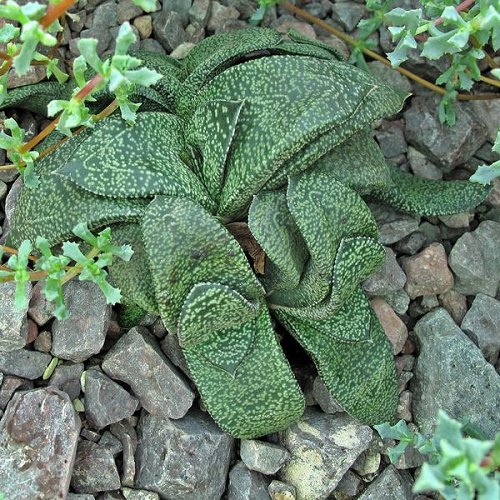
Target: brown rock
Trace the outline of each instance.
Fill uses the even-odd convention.
[[[449,268],[444,246],[438,243],[433,243],[419,253],[403,260],[403,269],[407,276],[407,282],[404,288],[412,300],[423,295],[443,294],[452,288],[454,282],[452,273]]]
[[[406,390],[400,394],[398,406],[396,416],[397,419],[402,419],[408,422],[412,421],[411,407],[412,395],[410,391]]]
[[[146,39],[150,37],[152,33],[152,19],[150,15],[145,15],[136,18],[133,23],[133,24],[137,29],[139,33],[141,39]]]
[[[396,354],[400,353],[408,337],[408,331],[406,326],[400,318],[396,314],[392,308],[382,298],[376,298],[371,301],[371,305],[379,320],[387,336],[393,347],[393,353]]]
[[[460,325],[467,311],[467,303],[466,296],[454,290],[450,290],[443,294],[439,295],[439,301],[443,308],[445,308],[451,316],[457,325]]]

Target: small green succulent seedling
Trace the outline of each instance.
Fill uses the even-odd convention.
[[[498,160],[489,165],[480,165],[477,170],[469,180],[480,183],[484,185],[488,184],[494,180],[495,178],[500,177],[500,160]],[[492,150],[500,156],[500,129],[499,129],[496,136],[495,142],[493,146]]]
[[[279,430],[300,418],[305,401],[276,335],[272,318],[293,336],[312,357],[328,389],[345,410],[363,422],[374,424],[393,419],[398,404],[397,385],[392,349],[360,285],[385,261],[377,225],[364,199],[374,199],[408,212],[437,215],[461,212],[482,202],[489,188],[465,181],[441,182],[418,179],[386,163],[369,130],[373,121],[400,111],[406,96],[344,61],[334,48],[291,31],[287,36],[270,29],[252,28],[209,37],[194,48],[182,62],[157,54],[137,53],[146,67],[164,76],[139,96],[142,103],[133,128],[118,116],[107,117],[34,163],[41,184],[35,189],[22,189],[11,221],[9,241],[14,246],[43,236],[51,247],[65,241],[76,223],[85,220],[92,231],[110,225],[117,245],[129,243],[135,251],[130,261],[117,260],[107,267],[111,282],[122,291],[125,304],[160,315],[170,334],[176,336],[192,377],[209,412],[223,429],[237,437],[255,437]],[[11,91],[8,105],[43,111],[51,82]],[[114,98],[105,91],[95,96],[97,106],[104,106]],[[42,147],[48,147],[60,138],[56,131]]]
[[[491,500],[500,498],[500,431],[493,441],[485,439],[481,434],[469,424],[465,425],[449,417],[444,411],[440,411],[436,428],[434,434],[428,438],[417,432],[411,431],[404,420],[400,421],[393,427],[386,423],[374,427],[383,439],[393,439],[400,442],[394,447],[388,449],[389,458],[394,464],[410,444],[427,457],[428,461],[424,464],[412,490],[416,493],[434,491],[438,492],[447,500]]]

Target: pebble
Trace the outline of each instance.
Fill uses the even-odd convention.
[[[132,0],[119,0],[116,10],[117,23],[120,25],[126,21],[130,21],[143,13],[143,10],[138,6],[133,3]]]
[[[194,0],[188,12],[189,16],[189,20],[191,24],[196,24],[201,27],[206,27],[210,16],[211,10],[211,0]]]
[[[152,52],[154,52],[162,54],[166,54],[165,50],[160,43],[153,39],[145,39],[147,40],[142,40],[140,43],[140,49]]]
[[[420,217],[403,213],[386,206],[370,203],[369,205],[373,215],[378,223],[380,232],[380,242],[384,245],[390,245],[397,242],[415,231],[419,230]]]
[[[445,293],[438,296],[439,301],[441,305],[451,316],[457,325],[460,325],[467,311],[467,300],[465,295],[459,293],[452,289]]]
[[[456,276],[454,289],[465,295],[473,295],[480,293],[492,296],[496,295],[500,279],[500,254],[498,250],[500,246],[500,223],[492,221],[482,221],[475,231],[465,233],[457,240],[450,253],[450,266]]]
[[[483,124],[468,113],[460,102],[455,107],[457,118],[456,124],[452,127],[440,123],[437,114],[439,98],[433,97],[417,96],[412,99],[411,106],[404,114],[406,125],[405,131],[408,142],[431,159],[437,165],[447,172],[471,158],[475,151],[480,148],[487,138],[487,131]]]
[[[374,481],[370,483],[358,500],[412,500],[413,496],[411,491],[413,483],[411,476],[407,471],[399,471],[392,465],[388,465],[383,471]]]
[[[163,0],[163,11],[169,12],[171,11],[175,12],[181,17],[182,23],[184,27],[188,24],[189,20],[189,12],[191,8],[192,4],[192,0]]]
[[[122,492],[126,500],[160,500],[160,496],[156,493],[144,490],[140,490],[123,487]]]
[[[306,500],[318,500],[325,499],[330,495],[346,472],[358,457],[369,445],[372,437],[372,430],[367,426],[359,424],[351,417],[345,414],[335,415],[330,415],[308,408],[300,421],[292,425],[283,432],[281,438],[282,444],[291,452],[291,458],[287,465],[280,471],[279,478],[285,482],[294,485],[297,491],[298,498]]]
[[[408,310],[410,299],[406,291],[402,289],[395,292],[385,295],[382,297],[391,307],[398,315],[404,315]]]
[[[408,422],[412,421],[411,405],[412,399],[412,394],[409,390],[405,390],[400,393],[399,399],[396,416],[398,420],[402,419]]]
[[[150,15],[146,15],[135,18],[133,24],[139,33],[141,40],[147,39],[151,36],[153,28],[152,25],[152,19]]]
[[[43,353],[36,351],[31,351],[23,349],[19,349],[19,350],[7,352],[0,352],[0,371],[5,374],[13,375],[31,380],[34,380],[41,377],[52,358],[49,354]]]
[[[122,443],[118,437],[117,437],[109,431],[104,431],[99,441],[99,445],[109,450],[112,454],[114,458],[123,452],[123,447]]]
[[[156,39],[168,53],[172,52],[177,46],[184,42],[186,37],[180,15],[176,12],[170,11],[163,11],[153,16],[153,32]]]
[[[111,425],[111,431],[121,442],[123,454],[122,459],[122,467],[121,484],[125,486],[133,487],[136,470],[135,455],[138,442],[137,434],[133,426],[125,420]]]
[[[345,497],[356,497],[360,493],[363,488],[363,481],[356,473],[349,469],[343,476],[335,489],[333,494],[333,498],[337,499],[345,499]]]
[[[323,412],[330,414],[338,413],[343,411],[342,407],[338,404],[332,396],[319,376],[317,376],[314,380],[312,388],[312,392],[313,396],[315,402],[319,405]]]
[[[219,429],[209,416],[199,411],[193,411],[180,420],[165,419],[142,412],[138,427],[138,446],[136,454],[137,467],[136,486],[159,493],[163,497],[173,500],[212,500],[222,496],[233,451],[233,438]],[[179,471],[187,471],[181,475]]]
[[[478,294],[475,298],[469,310],[462,321],[461,328],[479,348],[488,362],[494,365],[499,358],[500,344],[500,332],[499,328],[500,322],[500,302],[487,295],[482,294]]]
[[[445,293],[452,288],[454,283],[452,274],[448,266],[447,258],[444,246],[438,243],[433,243],[416,255],[403,259],[403,269],[407,277],[405,289],[411,299],[421,296],[435,294],[440,294]]]
[[[396,255],[392,249],[388,247],[385,247],[386,258],[382,267],[362,284],[363,288],[369,295],[376,296],[382,296],[396,292],[399,290],[403,289],[406,282],[406,276],[396,260]]]
[[[366,13],[365,7],[363,5],[351,2],[344,2],[340,1],[333,4],[331,8],[332,10],[332,18],[341,24],[347,32],[352,32],[356,27],[358,23]]]
[[[33,382],[28,380],[8,375],[4,377],[4,375],[0,373],[0,382],[1,386],[0,391],[0,410],[4,411],[16,390],[17,391],[33,389]]]
[[[46,330],[42,330],[38,335],[35,340],[33,344],[34,349],[40,352],[50,353],[52,347],[52,335],[50,331]]]
[[[244,462],[238,462],[231,470],[229,474],[229,483],[227,495],[228,500],[269,500],[270,496],[268,492],[268,488],[270,481],[261,474],[245,467]]]
[[[107,449],[91,441],[81,440],[78,444],[77,452],[71,479],[71,486],[77,493],[95,493],[115,490],[120,488],[120,480],[117,468],[112,453]]]
[[[248,469],[259,472],[266,475],[272,475],[276,473],[290,457],[289,452],[284,448],[278,445],[257,440],[242,440],[240,446],[240,455],[241,459]]]
[[[296,500],[296,489],[291,485],[282,482],[277,480],[272,480],[268,487],[268,492],[272,500]]]
[[[412,386],[413,398],[412,408],[414,420],[423,434],[430,434],[436,422],[439,408],[446,411],[451,417],[457,419],[466,418],[491,438],[500,427],[500,415],[498,411],[498,403],[500,392],[500,378],[493,367],[484,358],[482,353],[460,329],[444,309],[440,308],[427,314],[416,324],[414,330],[420,345],[420,354],[417,362]]]
[[[411,82],[407,77],[387,66],[379,61],[372,61],[367,63],[370,70],[375,76],[391,86],[396,89],[402,91],[409,93],[412,91],[412,86]]]
[[[171,52],[170,56],[174,58],[175,59],[184,59],[195,46],[195,44],[190,42],[184,42],[177,47]]]
[[[81,377],[84,370],[84,365],[81,363],[74,364],[62,364],[56,367],[52,375],[49,380],[49,385],[55,387],[68,394],[71,400],[79,397],[81,390]]]
[[[381,324],[393,348],[393,354],[396,355],[400,353],[408,337],[408,330],[406,326],[403,322],[397,315],[387,302],[380,298],[371,299],[371,305]]]
[[[421,153],[416,149],[411,146],[408,146],[407,157],[411,167],[412,173],[418,177],[427,179],[436,180],[441,180],[443,177],[443,171],[428,159],[425,155]]]
[[[0,180],[0,201],[4,199],[7,193],[7,186],[4,182]]]
[[[31,298],[29,304],[28,314],[35,322],[39,326],[43,326],[53,317],[55,308],[54,303],[48,301],[42,291],[45,282],[41,281],[36,283],[33,287]]]
[[[128,384],[145,409],[152,414],[177,419],[183,417],[192,405],[194,398],[194,394],[182,375],[163,354],[155,338],[143,327],[138,327],[132,329],[120,339],[106,355],[101,368],[112,378]]]
[[[227,20],[234,19],[238,19],[240,15],[237,9],[231,6],[227,7],[216,1],[212,1],[212,6],[210,12],[208,21],[206,26],[208,30],[216,32],[220,31]]]
[[[97,284],[87,281],[71,280],[64,285],[64,297],[66,306],[69,312],[69,318],[62,320],[55,319],[52,326],[52,354],[59,358],[72,361],[76,363],[84,361],[100,351],[103,347],[111,314],[111,308]]]
[[[381,126],[375,131],[375,136],[382,152],[386,158],[393,158],[405,153],[406,153],[408,146],[404,134],[402,121],[383,121]]]
[[[132,396],[123,388],[104,374],[98,370],[90,369],[85,372],[85,411],[86,419],[92,427],[98,430],[132,415],[137,408],[139,402],[136,398]]]
[[[486,127],[488,134],[488,138],[493,144],[500,127],[500,101],[493,99],[491,100],[478,100],[468,101],[466,105],[467,109]]]
[[[0,423],[0,482],[2,493],[9,499],[34,498],[44,500],[51,500],[57,498],[65,498],[69,487],[79,432],[81,424],[68,397],[63,393],[51,388],[42,388],[15,394],[10,402]]]
[[[0,352],[7,352],[17,350],[23,348],[27,342],[28,332],[28,325],[26,317],[28,306],[18,309],[15,304],[16,283],[11,282],[0,283]],[[28,301],[31,294],[31,283],[28,282],[26,286],[26,294]]]

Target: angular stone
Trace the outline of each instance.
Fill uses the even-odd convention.
[[[155,37],[165,49],[169,53],[179,45],[185,41],[185,34],[181,18],[177,12],[169,11],[171,12],[163,11],[153,16],[153,32]]]
[[[406,276],[396,260],[396,255],[392,249],[385,247],[386,258],[382,267],[362,284],[363,288],[368,294],[382,296],[395,292],[402,289],[406,282]]]
[[[409,93],[412,91],[412,86],[411,82],[407,77],[387,66],[380,61],[371,61],[373,62],[368,62],[368,66],[373,74],[380,79],[387,83],[395,89]]]
[[[384,245],[390,245],[397,242],[415,231],[419,229],[420,218],[414,215],[409,215],[386,206],[370,203],[369,205],[376,220],[379,226],[380,232],[380,242]]]
[[[194,0],[190,9],[189,10],[189,20],[191,24],[196,24],[202,27],[206,27],[208,20],[210,16],[211,8],[211,0]]]
[[[440,221],[444,223],[448,228],[467,228],[470,226],[470,222],[474,219],[474,213],[464,212],[463,213],[453,214],[454,215],[440,216],[438,217]]]
[[[15,282],[0,283],[0,352],[5,352],[17,350],[23,348],[26,344],[28,333],[28,327],[26,315],[28,306],[19,310],[15,304],[15,292],[16,286]],[[29,299],[31,292],[31,285],[28,281],[27,286],[27,298]]]
[[[163,11],[170,12],[172,11],[177,13],[180,17],[182,21],[184,28],[188,24],[189,20],[189,12],[191,8],[192,4],[192,0],[163,0]]]
[[[193,411],[180,420],[165,419],[142,412],[138,428],[139,441],[136,456],[137,466],[136,487],[154,491],[171,500],[211,500],[220,498],[225,488],[226,479],[233,448],[233,438],[219,429],[209,416],[199,411]]]
[[[227,7],[218,2],[213,0],[207,25],[207,29],[211,31],[217,32],[221,31],[225,23],[230,20],[234,19],[238,19],[240,15],[237,9],[231,6]]]
[[[334,491],[333,498],[339,498],[339,494],[344,495],[348,497],[353,497],[357,496],[360,492],[363,486],[363,482],[359,476],[350,469],[344,474],[341,480],[338,484]],[[341,496],[340,498],[345,498]]]
[[[119,421],[132,415],[137,408],[139,401],[118,384],[101,372],[94,369],[85,371],[85,412],[86,418],[92,427],[99,430],[108,425]]]
[[[403,130],[403,124],[399,121],[391,121],[393,122],[383,121],[382,126],[375,131],[375,136],[383,154],[387,158],[393,158],[399,155],[406,153],[408,147]]]
[[[277,480],[272,480],[268,487],[268,492],[272,500],[297,500],[296,491],[295,487],[282,482]]]
[[[122,462],[122,474],[121,481],[122,485],[131,487],[134,486],[134,480],[136,469],[135,460],[134,456],[137,448],[138,441],[136,432],[133,426],[125,420],[121,422],[111,425],[111,432],[121,441],[123,453]]]
[[[339,22],[348,32],[352,32],[356,27],[358,23],[364,15],[366,11],[363,5],[351,2],[343,1],[332,4],[332,15],[333,19]]]
[[[33,288],[28,311],[29,316],[35,321],[37,325],[42,326],[46,324],[54,315],[55,306],[53,302],[49,302],[42,293],[42,289],[44,285],[44,280],[36,283]]]
[[[276,473],[290,457],[289,452],[284,448],[278,445],[257,440],[242,440],[240,447],[240,456],[244,464],[250,469],[266,475],[272,475]]]
[[[450,171],[454,167],[467,161],[484,142],[487,138],[487,131],[484,125],[469,114],[463,104],[459,103],[455,106],[457,117],[456,124],[452,127],[440,123],[437,114],[439,97],[429,96],[417,96],[412,99],[411,106],[404,114],[406,122],[406,135],[408,142],[423,153],[435,163],[446,171]]]
[[[405,289],[412,300],[420,296],[445,293],[453,287],[453,276],[449,268],[446,253],[442,244],[434,243],[429,246],[416,255],[403,259],[403,269],[407,277]]]
[[[4,199],[7,193],[7,186],[4,182],[0,180],[0,201]]]
[[[115,458],[123,452],[123,446],[119,438],[118,438],[113,434],[109,431],[105,431],[102,435],[101,439],[98,441],[99,445],[109,450]]]
[[[16,202],[20,194],[22,187],[21,177],[18,177],[12,185],[6,198],[4,210],[5,218],[3,222],[1,235],[0,238],[0,244],[5,244],[8,236],[9,232],[10,221],[13,215],[15,208]],[[12,176],[13,174],[8,171],[5,172],[0,172],[0,177],[4,182],[9,182],[15,179],[14,177],[8,181],[7,174]]]
[[[408,310],[410,299],[408,295],[405,290],[402,289],[383,296],[384,299],[398,315],[404,315]]]
[[[319,405],[323,412],[330,414],[338,413],[343,411],[342,407],[338,404],[326,387],[324,383],[318,375],[314,380],[312,389],[315,402]]]
[[[488,131],[488,139],[493,143],[500,127],[500,101],[494,99],[490,100],[478,100],[468,101],[466,105],[469,111],[480,121],[481,121]]]
[[[184,42],[178,46],[171,52],[170,56],[174,58],[179,60],[184,59],[195,46],[195,44],[190,42]]]
[[[409,146],[407,153],[408,160],[410,163],[411,168],[414,174],[418,177],[434,180],[439,180],[443,178],[443,172],[434,164],[428,160],[426,156],[413,147]]]
[[[39,333],[35,340],[33,344],[34,349],[40,352],[49,353],[52,347],[52,336],[50,331],[44,330]]]
[[[439,308],[427,314],[415,326],[415,332],[420,345],[420,351],[411,388],[413,393],[413,418],[423,434],[430,435],[436,422],[439,408],[446,411],[451,417],[457,419],[466,418],[470,420],[471,424],[477,426],[491,438],[500,427],[500,414],[497,409],[500,396],[500,377],[492,366],[484,358],[481,352],[460,329],[444,309]]]
[[[327,415],[312,409],[307,409],[302,419],[283,431],[281,440],[283,444],[291,453],[291,458],[289,462],[280,472],[280,479],[295,486],[297,490],[298,498],[306,500],[319,500],[326,499],[335,488],[342,477],[360,454],[369,446],[372,436],[372,430],[367,426],[359,424],[351,417],[345,414],[337,415]]]
[[[387,302],[380,298],[375,298],[370,301],[371,305],[381,324],[393,348],[393,354],[396,355],[400,353],[408,337],[408,330],[406,326],[400,318],[396,314]]]
[[[133,19],[142,14],[143,10],[138,6],[133,3],[132,0],[120,0],[117,5],[116,12],[117,19],[117,23],[120,25],[125,22]]]
[[[399,396],[399,400],[397,409],[396,418],[399,420],[403,419],[408,422],[412,421],[411,405],[412,399],[412,393],[407,390],[402,392]]]
[[[499,357],[500,345],[500,302],[486,295],[478,294],[474,300],[470,309],[465,316],[461,325],[461,329],[469,336],[479,348],[488,362],[495,364]]]
[[[140,49],[152,52],[154,52],[162,54],[166,54],[165,50],[160,43],[153,39],[145,39],[140,42]]]
[[[316,39],[316,34],[313,27],[309,24],[304,22],[299,21],[292,17],[287,17],[283,16],[278,22],[278,25],[276,26],[276,30],[282,33],[287,33],[291,28],[297,31],[301,34],[309,38]]]
[[[156,493],[144,490],[140,490],[123,487],[122,492],[126,500],[160,500],[160,496]]]
[[[474,232],[466,233],[458,239],[450,253],[450,266],[456,276],[454,289],[458,292],[468,295],[473,295],[480,293],[492,296],[496,295],[500,279],[500,237],[500,223],[492,221],[483,221]]]
[[[228,500],[269,500],[270,496],[268,492],[268,486],[270,481],[257,472],[248,469],[242,462],[238,462],[231,470],[229,474]]]
[[[68,394],[71,400],[79,397],[81,390],[81,377],[84,370],[84,366],[81,362],[77,364],[64,364],[57,366],[49,380],[49,385],[56,387],[60,390]]]
[[[37,351],[30,351],[23,349],[7,352],[0,352],[0,372],[7,374],[13,375],[31,380],[34,380],[41,377],[52,358],[49,354],[42,353]]]
[[[59,391],[49,388],[44,388],[16,394],[10,402],[0,423],[0,483],[2,492],[8,499],[27,498],[50,500],[57,498],[65,498],[68,491],[81,423],[68,397]],[[22,495],[20,496],[20,485],[22,485]]]
[[[129,385],[145,409],[151,414],[176,419],[184,416],[193,403],[194,395],[184,378],[161,351],[156,340],[148,331],[141,327],[132,329],[122,337],[107,354],[102,365],[103,370],[112,378],[123,381]]]
[[[151,36],[153,28],[152,27],[152,19],[150,15],[145,15],[136,18],[133,23],[134,27],[138,30],[141,40],[147,39]]]
[[[107,449],[93,442],[85,440],[81,440],[78,444],[77,453],[71,479],[71,486],[76,492],[83,493],[94,493],[106,491],[111,491],[120,488],[120,480],[115,462],[112,453]]]
[[[383,470],[383,471],[373,482],[369,484],[367,488],[359,498],[358,500],[377,500],[381,499],[388,500],[412,500],[413,496],[411,492],[413,481],[409,473],[405,471],[398,471],[394,466],[390,465]]]
[[[62,320],[55,319],[52,328],[52,354],[57,357],[78,363],[86,360],[95,354],[99,353],[104,344],[111,313],[111,306],[106,303],[105,297],[97,285],[93,282],[72,280],[64,285],[64,295],[66,306],[69,312],[69,318]]]

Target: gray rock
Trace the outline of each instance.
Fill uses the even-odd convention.
[[[457,325],[460,325],[467,311],[467,300],[464,295],[459,293],[452,289],[444,294],[438,295],[439,302],[443,308],[447,310]]]
[[[152,17],[149,15],[143,15],[145,16],[140,16],[135,19],[133,24],[139,33],[140,38],[141,40],[146,39],[150,37],[152,33]]]
[[[123,336],[107,354],[102,365],[103,370],[112,378],[123,381],[129,385],[145,409],[152,414],[169,418],[180,418],[184,416],[193,403],[194,395],[184,378],[160,350],[156,339],[143,328],[132,328],[127,334]]]
[[[403,124],[399,121],[392,122],[383,122],[381,127],[375,131],[375,136],[383,154],[387,158],[393,158],[399,155],[406,153],[408,147],[403,130]]]
[[[110,54],[114,53],[116,46],[116,41],[120,28],[121,27],[116,27],[110,28],[111,40],[107,50],[106,54],[110,53]],[[136,37],[136,40],[129,47],[129,51],[134,51],[139,50],[140,46],[140,34],[136,26],[132,25],[131,29],[133,33]]]
[[[379,226],[380,232],[380,242],[384,245],[390,245],[402,239],[406,236],[418,230],[420,221],[418,216],[406,214],[386,206],[370,203],[369,205],[376,220]]]
[[[77,493],[94,493],[106,491],[111,491],[120,488],[120,480],[115,462],[112,453],[107,449],[91,441],[81,440],[78,444],[77,453],[71,479],[71,486]]]
[[[0,372],[7,374],[13,375],[31,380],[34,380],[41,377],[52,358],[49,354],[43,353],[36,351],[30,351],[23,349],[19,349],[19,350],[7,352],[0,352]]]
[[[426,156],[413,147],[409,146],[408,148],[407,155],[411,168],[414,174],[419,177],[434,180],[439,180],[443,178],[443,174],[442,170],[438,168],[435,164],[428,160]]]
[[[135,456],[134,458],[138,443],[137,434],[133,426],[125,420],[121,422],[111,425],[111,432],[121,441],[123,453],[122,462],[122,472],[121,481],[122,485],[132,487],[134,486],[134,479],[136,471]]]
[[[8,406],[0,424],[0,482],[2,493],[10,500],[33,498],[44,500],[52,500],[56,498],[65,498],[68,491],[81,423],[69,399],[65,394],[50,388],[44,388],[22,393],[15,394]]]
[[[168,334],[161,340],[161,347],[163,351],[166,355],[169,360],[177,367],[183,371],[189,378],[190,376],[189,370],[186,363],[185,358],[180,347],[177,335],[173,334]]]
[[[423,232],[417,231],[410,234],[401,240],[397,242],[395,248],[399,253],[403,253],[409,255],[413,255],[419,251],[423,247],[427,241],[426,235]],[[438,233],[439,233],[439,228],[436,228]]]
[[[94,12],[93,19],[93,27],[106,28],[110,28],[116,26],[118,21],[117,16],[118,11],[118,7],[114,0],[111,0],[100,4],[97,6]],[[121,5],[125,1],[121,0],[119,2]]]
[[[180,420],[165,419],[142,412],[138,428],[139,441],[136,455],[137,465],[136,487],[154,491],[171,500],[211,500],[220,498],[224,489],[233,447],[233,438],[219,429],[209,416],[199,411],[193,411]]]
[[[295,487],[282,482],[277,480],[272,480],[268,487],[268,492],[272,500],[296,500],[296,491]]]
[[[487,131],[483,124],[469,114],[460,102],[456,104],[457,123],[452,127],[440,123],[437,115],[438,103],[439,98],[418,96],[413,98],[411,106],[404,114],[406,122],[406,136],[408,141],[427,156],[435,163],[446,171],[450,171],[454,167],[467,161],[484,142],[487,138]]]
[[[117,422],[132,415],[137,408],[139,402],[136,398],[132,396],[123,388],[100,371],[93,369],[85,371],[85,412],[86,418],[92,427],[99,430],[108,425]]]
[[[28,390],[33,389],[33,382],[20,378],[12,376],[4,376],[0,372],[0,381],[1,385],[0,392],[0,410],[4,411],[16,390],[17,391]]]
[[[61,320],[55,319],[52,328],[52,355],[77,363],[88,359],[93,355],[99,353],[104,344],[111,313],[111,306],[107,303],[104,295],[96,284],[88,281],[71,280],[64,285],[64,296],[66,305],[70,315],[67,319]]]
[[[4,199],[7,193],[7,186],[4,182],[0,180],[0,201]]]
[[[189,10],[189,20],[191,24],[196,24],[204,28],[207,25],[211,10],[211,0],[194,0],[190,9]]]
[[[169,53],[182,43],[186,41],[186,37],[184,31],[181,16],[176,12],[171,12],[163,11],[156,14],[153,18],[153,32],[155,37],[165,49]]]
[[[160,500],[160,496],[156,493],[150,491],[133,489],[125,487],[122,487],[122,493],[126,500]]]
[[[5,218],[3,223],[1,236],[0,239],[0,244],[5,244],[9,231],[10,221],[13,215],[15,209],[15,205],[21,191],[22,185],[20,176],[12,185],[6,198],[4,210],[5,214]],[[8,182],[6,175],[0,177],[3,181]],[[11,171],[5,172],[0,172],[0,174],[6,174]]]
[[[81,391],[81,377],[84,370],[84,366],[81,362],[77,364],[64,364],[57,366],[49,380],[49,385],[56,387],[68,394],[68,395],[72,401],[79,396]]]
[[[240,447],[240,456],[244,464],[250,469],[266,475],[272,475],[276,473],[290,457],[289,452],[284,448],[278,445],[258,440],[242,440]]]
[[[454,419],[467,418],[474,425],[480,428],[491,438],[500,427],[500,415],[498,411],[498,403],[500,396],[500,378],[493,366],[486,362],[481,352],[460,329],[444,309],[439,308],[429,313],[415,325],[415,332],[420,345],[420,351],[411,388],[413,393],[413,416],[422,433],[430,435],[437,420],[438,409],[443,409]]]
[[[343,476],[335,489],[334,494],[334,498],[338,498],[339,493],[344,495],[348,497],[353,497],[357,496],[360,492],[363,486],[363,482],[361,478],[355,473],[350,469],[343,475]]]
[[[184,59],[195,46],[195,44],[190,42],[184,42],[173,50],[170,55],[172,58],[180,60],[180,59]]]
[[[337,415],[327,415],[311,409],[307,409],[302,419],[298,423],[292,425],[282,433],[282,443],[291,453],[291,458],[289,462],[280,472],[280,479],[295,486],[297,490],[298,498],[305,500],[319,500],[327,498],[356,459],[369,445],[373,431],[367,426],[358,424],[353,418],[345,414]]]
[[[38,351],[46,353],[50,352],[52,348],[52,336],[51,332],[47,330],[43,330],[43,331],[39,333],[33,344],[33,348]]]
[[[118,437],[117,437],[109,431],[105,431],[102,435],[101,439],[98,441],[99,445],[109,450],[115,458],[121,453],[123,452],[123,447],[122,443]]]
[[[337,403],[331,394],[326,387],[324,383],[318,375],[314,380],[312,388],[312,392],[315,402],[319,405],[323,412],[330,414],[338,413],[343,411],[342,407]]]
[[[82,494],[68,493],[67,497],[66,495],[66,500],[95,500],[95,498],[93,495],[89,494]]]
[[[488,134],[488,138],[492,143],[495,141],[496,135],[500,126],[500,101],[493,99],[491,100],[486,100],[482,101],[476,100],[467,102],[466,105],[469,111],[487,128]]]
[[[217,32],[221,31],[225,23],[230,20],[234,19],[238,19],[240,14],[236,8],[231,6],[227,7],[218,2],[213,0],[211,9],[207,25],[208,30],[212,31]]]
[[[189,22],[189,14],[192,4],[192,0],[163,0],[163,11],[170,12],[175,12],[179,15],[181,20],[184,27],[186,27]]]
[[[406,282],[406,276],[396,260],[396,255],[392,249],[385,247],[386,258],[382,267],[362,284],[364,290],[369,294],[383,296],[387,295],[402,289]]]
[[[29,305],[28,313],[38,326],[44,326],[54,315],[55,306],[53,302],[49,302],[42,293],[42,289],[44,285],[44,280],[36,283],[33,288]]]
[[[337,2],[332,5],[332,15],[333,19],[340,23],[348,32],[352,32],[366,12],[366,11],[363,5],[345,1]]]
[[[141,8],[133,3],[132,0],[120,0],[117,5],[116,11],[117,23],[120,25],[126,21],[130,21],[136,17],[141,15],[144,12]]]
[[[80,38],[94,38],[98,40],[97,48],[96,50],[98,55],[102,55],[106,51],[109,46],[111,42],[112,38],[109,27],[107,27],[100,25],[88,29],[82,30],[80,34]],[[70,50],[73,54],[78,55],[79,51],[77,47],[77,43],[79,39],[72,39],[70,43]]]
[[[228,500],[268,500],[271,498],[268,492],[269,481],[262,475],[257,472],[248,469],[242,462],[238,462],[231,470],[229,474]]]
[[[15,294],[16,284],[13,282],[0,283],[0,352],[5,352],[17,350],[23,348],[26,344],[28,332],[28,325],[26,317],[28,306],[22,309],[18,309],[15,304]],[[31,293],[31,283],[28,282],[26,290],[28,300]]]
[[[398,315],[402,315],[406,313],[408,309],[410,303],[410,299],[406,291],[402,289],[385,295],[384,294],[383,298],[391,307]]]
[[[499,328],[500,322],[500,302],[486,295],[478,294],[475,299],[470,309],[465,316],[461,325],[461,329],[469,336],[479,348],[488,362],[495,364],[499,357],[500,345],[500,332]]]
[[[492,296],[496,295],[500,279],[500,254],[498,250],[500,246],[500,223],[492,221],[483,221],[474,232],[466,233],[458,239],[450,253],[449,264],[456,276],[454,288],[457,291],[466,295],[481,293]]]
[[[413,496],[411,490],[412,489],[413,481],[409,473],[405,471],[398,471],[394,466],[389,465],[367,488],[359,498],[359,500],[377,500],[381,499],[388,500],[412,500]]]
[[[412,85],[410,80],[405,76],[391,68],[379,61],[374,61],[367,63],[370,70],[374,75],[396,89],[402,91],[409,93],[412,91]]]
[[[162,47],[160,43],[153,39],[145,39],[140,42],[140,49],[143,50],[154,52],[162,54],[166,54],[166,50]]]

